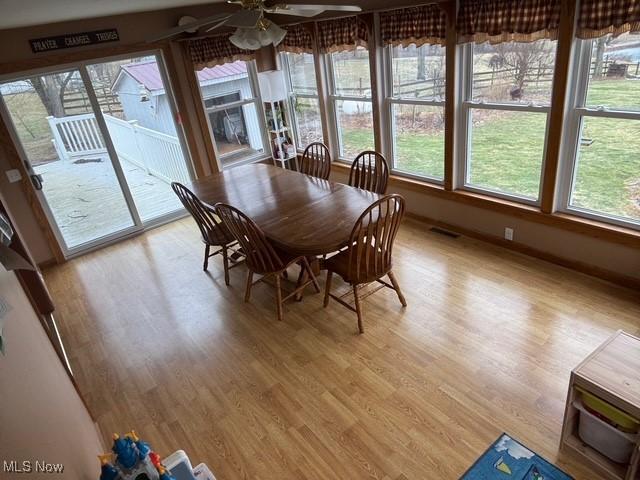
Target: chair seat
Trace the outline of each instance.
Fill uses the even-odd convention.
[[[366,258],[361,258],[359,267],[358,269],[356,254],[351,259],[351,270],[349,267],[350,250],[347,249],[329,258],[325,262],[325,268],[336,273],[342,277],[346,282],[354,284],[369,283],[387,274],[391,269],[391,264],[387,265],[379,265],[375,271],[373,267],[375,260],[375,251],[371,249],[368,253],[369,271],[367,271],[366,264]],[[377,261],[380,262],[379,256]]]
[[[206,237],[203,237],[203,243],[216,246],[221,246],[226,245],[230,243],[234,240],[232,235],[230,231],[223,224],[219,224],[212,228],[208,229],[207,228]]]

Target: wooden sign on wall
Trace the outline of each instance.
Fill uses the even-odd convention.
[[[41,38],[29,40],[33,53],[39,53],[62,49],[111,42],[119,40],[119,35],[117,29],[107,29],[101,30]]]

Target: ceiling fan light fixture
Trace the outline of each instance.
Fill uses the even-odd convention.
[[[281,28],[273,22],[267,21],[263,24],[265,28],[247,28],[241,27],[237,28],[233,35],[229,37],[230,42],[239,48],[247,50],[256,50],[260,48],[271,44],[276,45],[280,43],[284,38],[287,31]]]
[[[271,37],[271,42],[275,46],[282,42],[285,37],[287,32],[276,24],[272,22],[270,26],[268,27],[267,32],[269,32]]]
[[[229,38],[232,43],[239,48],[247,50],[258,50],[261,46],[260,42],[257,37],[257,31],[253,29],[239,27]]]

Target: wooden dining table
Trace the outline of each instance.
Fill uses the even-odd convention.
[[[203,203],[212,206],[219,202],[227,203],[241,210],[256,222],[273,244],[292,253],[311,256],[334,252],[346,246],[355,223],[365,209],[378,199],[381,195],[339,183],[320,179],[289,170],[265,164],[250,164],[229,169],[192,182],[190,188]]]

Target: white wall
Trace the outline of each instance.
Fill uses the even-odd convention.
[[[65,371],[22,288],[14,272],[7,272],[0,264],[0,297],[11,304],[12,309],[6,319],[3,336],[6,343],[6,356],[0,355],[0,478],[8,480],[32,480],[45,479],[94,480],[99,477],[100,467],[96,455],[103,452],[101,441],[93,422]],[[20,474],[3,472],[3,461],[41,460],[65,465],[63,474]]]

